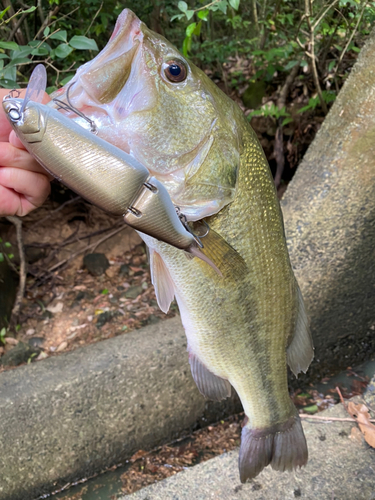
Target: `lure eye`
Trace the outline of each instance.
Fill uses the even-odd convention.
[[[171,60],[166,63],[164,69],[164,73],[168,80],[174,83],[178,83],[184,81],[187,76],[187,69],[184,63],[180,61],[176,60]]]
[[[20,112],[17,108],[13,108],[9,110],[9,116],[11,120],[11,121],[16,122],[20,120],[21,116]]]

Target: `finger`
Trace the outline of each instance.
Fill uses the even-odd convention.
[[[50,192],[50,183],[48,179],[44,174],[22,170],[21,169],[4,167],[0,169],[0,187],[2,194],[0,191],[0,215],[4,210],[11,211],[20,215],[24,215],[33,209],[43,204]]]
[[[15,147],[11,144],[6,142],[0,142],[0,163],[1,167],[11,167],[30,171],[35,172],[39,172],[48,175],[46,170],[29,154],[26,150]]]

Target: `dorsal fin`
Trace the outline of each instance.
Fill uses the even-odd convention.
[[[169,272],[161,256],[153,249],[149,247],[149,252],[151,276],[152,283],[153,283],[158,304],[160,308],[164,313],[168,312],[171,303],[174,298],[174,285]]]
[[[287,349],[287,362],[295,376],[297,377],[300,372],[306,372],[314,356],[314,351],[312,339],[309,328],[309,324],[303,299],[299,286],[297,285],[297,314],[295,332],[293,337]]]

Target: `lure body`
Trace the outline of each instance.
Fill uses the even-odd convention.
[[[106,211],[115,215],[123,215],[125,221],[128,225],[175,247],[192,253],[202,258],[195,238],[182,223],[166,189],[158,180],[151,176],[147,168],[133,157],[87,130],[55,109],[31,100],[25,104],[23,99],[7,98],[3,103],[4,110],[17,135],[28,150],[49,173],[89,201]]]

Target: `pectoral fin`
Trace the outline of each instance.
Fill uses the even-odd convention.
[[[221,236],[217,232],[210,228],[207,233],[201,240],[204,248],[200,250],[209,260],[213,262],[220,271],[224,279],[233,279],[242,278],[248,271],[247,264],[238,252]],[[193,225],[193,227],[193,233],[195,230]]]
[[[149,252],[151,275],[151,279],[154,286],[157,300],[159,307],[164,313],[168,312],[171,303],[174,298],[174,285],[169,272],[161,256],[154,250],[150,247]]]
[[[287,362],[295,376],[297,377],[300,372],[306,372],[314,356],[314,352],[312,338],[310,332],[304,303],[302,295],[297,284],[297,293],[298,297],[297,304],[297,315],[295,333],[287,349]]]
[[[230,396],[231,392],[231,386],[228,381],[215,375],[206,368],[196,355],[189,353],[189,360],[192,375],[197,386],[202,395],[211,400],[216,401],[220,401]]]

